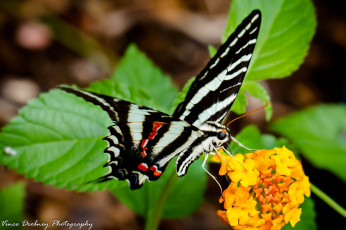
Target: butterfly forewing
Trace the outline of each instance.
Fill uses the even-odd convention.
[[[238,93],[247,71],[256,42],[259,30],[261,18],[260,11],[255,10],[238,26],[236,30],[220,48],[216,54],[198,76],[191,86],[184,101],[176,108],[173,117],[186,121],[194,126],[199,127],[206,121],[215,121],[221,123],[230,109]]]

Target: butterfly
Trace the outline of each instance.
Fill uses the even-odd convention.
[[[184,176],[187,172],[190,165],[204,153],[209,154],[229,141],[231,137],[229,129],[222,123],[236,98],[246,74],[256,43],[261,21],[261,14],[259,10],[255,10],[241,22],[235,31],[220,48],[204,69],[197,75],[188,92],[184,101],[179,104],[172,115],[166,114],[150,108],[142,106],[123,100],[100,94],[62,86],[60,88],[100,107],[107,112],[114,124],[108,128],[110,134],[104,139],[108,144],[104,152],[110,157],[104,167],[109,167],[110,172],[99,178],[98,183],[114,179],[128,181],[131,189],[139,189],[146,180],[153,181],[159,179],[170,161],[177,156],[176,169],[178,176]]]

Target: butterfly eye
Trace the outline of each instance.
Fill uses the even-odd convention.
[[[225,139],[227,135],[226,134],[225,132],[219,132],[217,136],[218,139],[221,140]]]

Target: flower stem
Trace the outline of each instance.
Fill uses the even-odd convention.
[[[159,225],[164,205],[171,190],[172,186],[176,183],[177,177],[175,171],[173,170],[170,175],[163,190],[161,194],[157,204],[155,205],[157,206],[150,210],[154,211],[148,214],[145,226],[145,230],[157,230]]]
[[[326,203],[337,212],[341,215],[346,218],[346,210],[342,207],[325,193],[317,187],[315,185],[311,184],[311,191],[322,200]]]

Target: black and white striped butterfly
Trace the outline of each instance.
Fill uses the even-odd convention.
[[[228,128],[221,124],[231,107],[238,93],[247,71],[257,39],[261,18],[260,11],[254,10],[238,27],[235,31],[221,47],[216,54],[197,77],[191,86],[184,101],[178,105],[173,115],[169,115],[149,108],[105,95],[64,87],[59,88],[83,98],[87,101],[99,106],[107,113],[114,123],[109,129],[109,135],[103,139],[109,143],[105,151],[109,156],[109,160],[104,166],[110,168],[110,172],[99,179],[99,181],[105,181],[115,179],[128,181],[131,189],[140,188],[146,180],[157,180],[173,157],[177,156],[176,166],[178,177],[186,174],[189,166],[204,153],[208,154],[229,141],[230,135]]]

